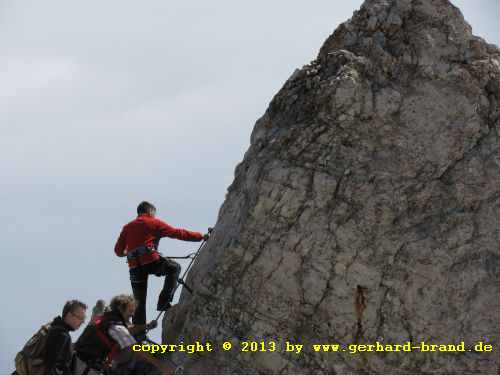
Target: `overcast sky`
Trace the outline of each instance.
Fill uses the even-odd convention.
[[[0,214],[2,267],[0,278],[2,309],[0,324],[0,373],[11,373],[15,354],[37,328],[59,314],[66,299],[79,298],[92,307],[97,298],[110,299],[114,294],[130,292],[127,265],[113,254],[113,247],[122,225],[134,218],[137,204],[145,198],[158,206],[158,216],[175,226],[201,231],[214,224],[236,166],[246,151],[254,123],[265,111],[269,102],[293,71],[314,59],[324,40],[361,5],[362,0],[350,1],[194,1],[170,2],[155,0],[144,2],[117,0],[76,2],[70,1],[0,0],[0,162],[1,174],[0,197],[3,207]],[[455,1],[477,34],[498,45],[500,40],[497,18],[500,8],[497,0]],[[164,239],[160,247],[163,253],[182,255],[197,249],[198,244]],[[153,312],[161,282],[155,277],[150,283],[148,311]],[[159,329],[150,336],[159,339]]]

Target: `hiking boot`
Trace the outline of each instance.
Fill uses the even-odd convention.
[[[159,301],[157,305],[157,311],[166,311],[173,305],[169,302],[166,302],[162,303]]]

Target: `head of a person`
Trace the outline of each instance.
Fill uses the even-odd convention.
[[[143,201],[138,205],[137,210],[137,214],[140,215],[144,215],[144,214],[149,216],[154,217],[156,213],[156,208],[152,203],[145,201]]]
[[[104,310],[106,306],[106,302],[104,300],[100,299],[98,300],[97,300],[95,308],[100,311],[103,311]]]
[[[62,315],[64,322],[70,326],[74,330],[76,330],[82,325],[86,318],[86,312],[87,306],[83,302],[76,300],[71,300],[66,302],[63,308]]]
[[[135,312],[136,306],[136,301],[132,295],[126,295],[125,294],[116,296],[112,299],[110,303],[110,307],[111,311],[120,313],[123,318],[125,322],[130,322],[129,321],[133,316]]]

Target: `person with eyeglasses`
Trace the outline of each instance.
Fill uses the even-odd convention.
[[[62,315],[54,318],[51,324],[47,335],[46,350],[44,357],[45,371],[45,375],[73,375],[72,363],[73,359],[72,342],[69,332],[77,330],[82,325],[86,318],[86,311],[87,307],[83,302],[76,300],[71,300],[66,302],[63,308]]]

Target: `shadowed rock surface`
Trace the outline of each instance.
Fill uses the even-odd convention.
[[[176,354],[174,358],[185,365],[187,375],[284,374],[499,374],[500,293],[500,51],[474,35],[458,9],[446,0],[369,0],[327,39],[316,60],[293,73],[254,127],[250,147],[238,167],[219,215],[214,234],[200,255],[187,281],[197,292],[193,297],[184,291],[180,303],[164,319],[164,340],[172,341],[233,342],[233,351],[194,355]],[[492,353],[314,353],[310,343],[373,343],[377,340],[387,343],[457,343],[463,340],[468,347],[480,340],[496,345]],[[240,340],[276,340],[279,344],[275,352],[242,353],[237,349]],[[286,353],[282,346],[285,340],[306,345],[300,354]]]

